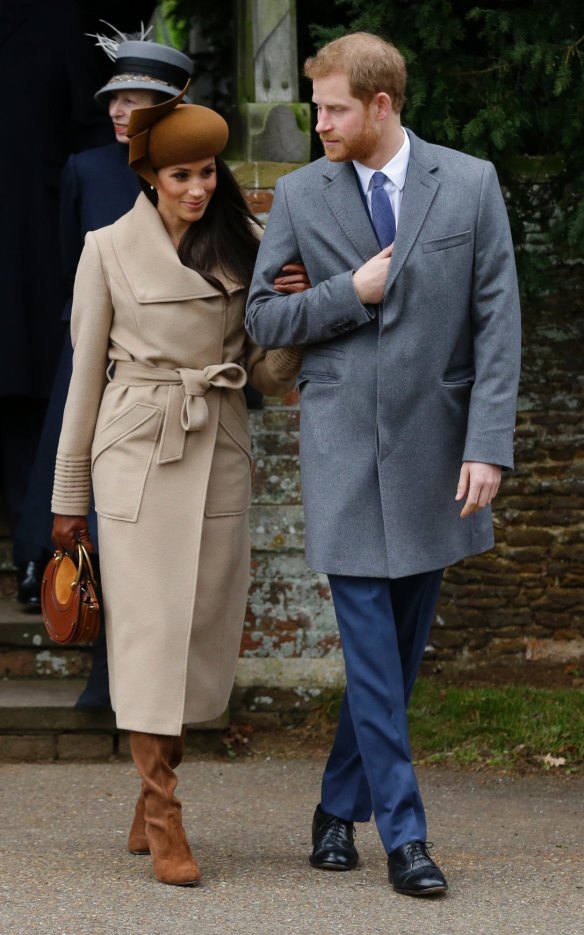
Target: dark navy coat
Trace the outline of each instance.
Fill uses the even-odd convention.
[[[0,397],[49,398],[64,331],[60,319],[64,296],[60,271],[58,233],[59,179],[69,153],[101,145],[112,138],[111,121],[94,103],[93,94],[99,78],[94,66],[97,52],[86,37],[75,0],[21,0],[17,3],[0,3],[0,85],[3,90],[3,131],[0,152],[0,320],[2,339],[0,343]]]
[[[62,260],[66,289],[69,294],[63,314],[64,319],[69,319],[73,284],[86,233],[111,224],[131,209],[140,190],[138,177],[128,166],[128,147],[115,141],[109,145],[71,155],[66,163],[61,180],[60,227]],[[34,465],[19,531],[19,535],[50,550],[52,519],[50,508],[55,461],[64,408],[72,370],[72,351],[69,330],[67,330]],[[96,534],[94,517],[89,517],[93,541]]]

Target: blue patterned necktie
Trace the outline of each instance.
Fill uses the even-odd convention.
[[[372,177],[373,187],[371,193],[371,211],[373,226],[382,249],[395,242],[396,228],[395,218],[389,197],[383,186],[386,180],[385,173],[376,170]]]

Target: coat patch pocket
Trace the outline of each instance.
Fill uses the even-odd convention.
[[[92,452],[92,478],[96,512],[105,517],[130,522],[137,521],[147,477],[159,433],[162,416],[161,409],[137,402],[107,424],[95,437]]]
[[[296,385],[300,388],[307,382],[337,384],[343,381],[346,356],[345,351],[334,348],[322,347],[318,351],[314,350],[305,351],[302,367],[297,379]]]
[[[433,240],[424,242],[423,245],[423,253],[430,253],[448,249],[469,243],[471,240],[471,230]]]
[[[454,368],[445,372],[441,380],[441,384],[446,387],[471,386],[475,380],[475,375],[474,368],[464,367],[460,367],[458,368]]]
[[[251,503],[251,449],[248,429],[229,401],[225,392],[222,399],[216,438],[208,485],[205,512],[206,517],[216,517],[243,514],[249,510]]]

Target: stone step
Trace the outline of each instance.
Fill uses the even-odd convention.
[[[16,569],[10,561],[0,563],[0,599],[15,598],[17,589],[17,576]]]
[[[88,759],[101,760],[116,756],[129,757],[128,734],[116,727],[114,713],[107,711],[92,712],[75,710],[75,702],[84,686],[84,681],[75,679],[52,680],[44,679],[5,679],[0,682],[0,761]],[[228,727],[229,717],[227,710],[220,718],[201,724],[188,726],[186,752],[200,752],[221,749],[221,731]]]
[[[15,598],[0,598],[0,678],[30,678],[37,677],[58,679],[87,676],[91,665],[91,649],[86,645],[73,644],[64,646],[54,643],[48,636],[40,613],[23,608]]]

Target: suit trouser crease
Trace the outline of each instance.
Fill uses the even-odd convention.
[[[438,597],[443,571],[437,571],[393,580],[330,575],[329,579],[344,653],[347,682],[334,743],[323,776],[321,805],[324,811],[346,820],[368,821],[373,811],[381,839],[387,853],[409,840],[427,838],[425,813],[412,763],[406,709],[424,652]]]

